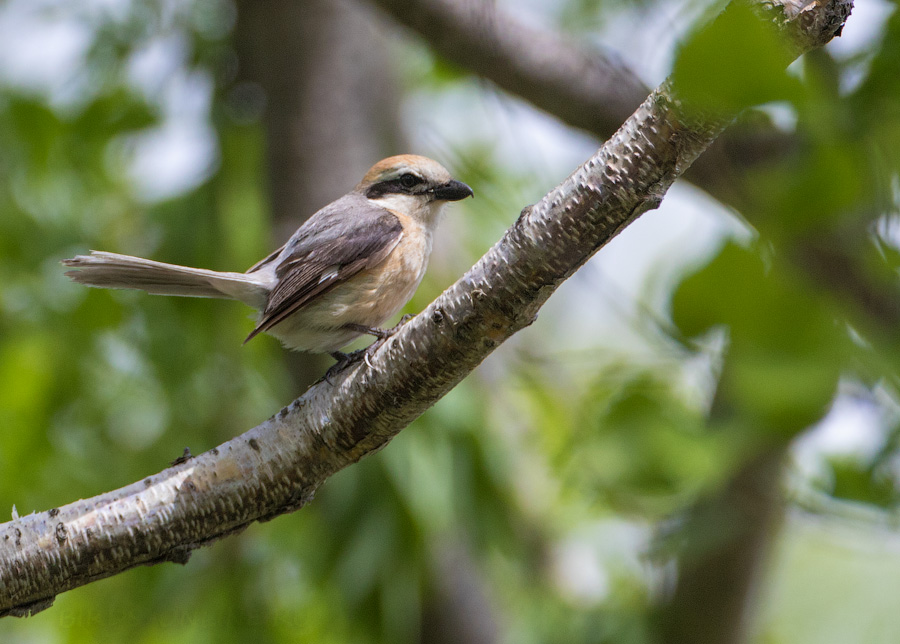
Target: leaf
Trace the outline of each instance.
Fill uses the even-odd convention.
[[[786,66],[790,59],[784,43],[774,26],[764,22],[746,6],[732,3],[716,20],[694,32],[680,48],[674,66],[673,76],[677,90],[686,103],[700,109],[726,114],[734,114],[749,106],[780,100],[787,100],[799,95],[800,85],[798,80],[787,75]]]
[[[715,326],[728,326],[730,342],[717,396],[718,407],[745,414],[763,429],[792,434],[800,431],[822,416],[834,394],[840,376],[851,350],[848,334],[827,300],[798,279],[777,255],[770,253],[766,263],[758,249],[748,249],[729,242],[709,265],[683,281],[673,300],[673,320],[688,335],[698,335]]]

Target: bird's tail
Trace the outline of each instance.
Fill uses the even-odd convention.
[[[236,299],[256,308],[264,307],[269,289],[263,276],[252,274],[222,272],[179,266],[131,256],[92,250],[90,255],[81,255],[61,261],[63,265],[77,270],[66,271],[66,275],[78,283],[96,287],[120,289],[138,289],[155,294],[181,296]]]

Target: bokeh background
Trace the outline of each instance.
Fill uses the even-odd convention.
[[[616,642],[894,643],[900,638],[898,326],[900,322],[900,19],[895,1],[860,0],[840,40],[794,64],[785,78],[741,78],[737,85],[772,99],[735,126],[767,128],[775,149],[728,152],[746,162],[740,175],[721,179],[715,197],[687,181],[613,241],[554,295],[539,318],[382,451],[331,478],[309,506],[195,552],[189,563],[139,569],[60,595],[53,607],[29,619],[0,619],[0,643],[66,642],[479,643]],[[244,270],[285,240],[303,218],[353,186],[368,166],[389,153],[413,152],[437,158],[475,189],[476,199],[451,206],[427,277],[406,312],[417,312],[485,252],[518,215],[587,158],[601,142],[434,55],[425,42],[370,4],[346,0],[8,0],[0,5],[0,509],[24,515],[113,489],[162,469],[187,447],[198,454],[257,424],[299,395],[330,363],[319,357],[288,355],[268,336],[240,346],[253,321],[237,303],[84,289],[66,280],[58,260],[95,248],[222,270]],[[717,6],[663,0],[497,0],[497,9],[590,47],[610,49],[650,87],[668,76],[695,23]]]

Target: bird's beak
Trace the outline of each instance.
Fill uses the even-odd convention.
[[[446,201],[457,201],[474,195],[473,190],[466,184],[456,180],[452,180],[434,188],[433,192],[435,199]]]

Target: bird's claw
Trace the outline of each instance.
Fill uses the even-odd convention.
[[[329,385],[333,385],[331,378],[355,362],[359,361],[363,356],[364,348],[350,353],[349,354],[337,351],[329,353],[337,361],[326,372],[323,378]]]
[[[415,315],[407,314],[402,317],[397,325],[388,329],[384,329],[353,324],[346,327],[375,336],[376,340],[366,347],[352,352],[348,354],[337,351],[329,353],[337,362],[328,369],[323,378],[329,385],[333,385],[331,378],[352,364],[362,359],[370,369],[375,369],[369,357],[382,346],[387,340],[398,332]]]

